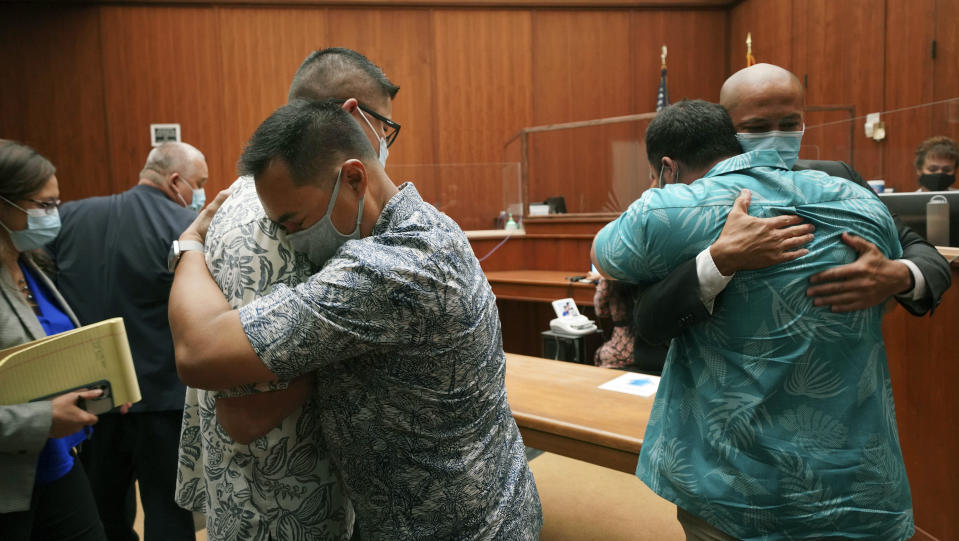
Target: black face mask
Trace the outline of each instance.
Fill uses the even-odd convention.
[[[955,174],[937,173],[935,174],[922,174],[919,178],[919,184],[927,189],[931,191],[944,191],[955,182]]]

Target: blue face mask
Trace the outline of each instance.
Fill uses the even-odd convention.
[[[0,196],[5,202],[27,214],[27,228],[19,231],[10,230],[5,224],[0,223],[9,234],[16,250],[20,252],[33,250],[43,247],[57,237],[61,225],[58,210],[54,209],[49,213],[41,209],[25,209]]]
[[[184,177],[184,181],[191,187],[192,193],[192,201],[189,205],[178,191],[177,194],[184,206],[193,210],[198,213],[203,207],[206,201],[204,188],[194,188]]]
[[[348,240],[361,238],[360,225],[363,210],[364,198],[359,200],[355,230],[349,234],[344,235],[336,229],[331,220],[331,214],[337,199],[342,168],[337,177],[326,213],[314,224],[303,230],[287,235],[293,249],[306,255],[315,266],[321,267],[335,254],[336,250]]]
[[[189,207],[198,213],[202,209],[205,204],[206,200],[205,196],[205,192],[203,188],[196,188],[198,189],[193,189],[192,202]]]
[[[745,153],[757,150],[776,150],[782,160],[788,168],[792,168],[797,160],[805,127],[800,131],[772,131],[760,133],[737,133],[736,136]]]

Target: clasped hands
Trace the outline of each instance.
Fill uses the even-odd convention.
[[[803,246],[812,241],[814,226],[804,222],[799,216],[787,215],[768,218],[756,218],[747,213],[752,194],[747,190],[742,190],[734,203],[719,238],[709,249],[718,271],[727,276],[737,271],[764,268],[793,260],[809,253]],[[815,274],[810,279],[811,286],[806,292],[808,297],[814,297],[815,306],[829,306],[833,312],[845,312],[863,309],[878,305],[892,296],[910,290],[913,276],[904,263],[887,259],[875,245],[855,235],[843,232],[842,241],[858,253],[856,261]]]

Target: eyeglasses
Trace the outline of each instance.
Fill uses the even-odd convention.
[[[359,102],[359,107],[364,113],[368,114],[383,123],[386,128],[386,133],[384,137],[389,148],[395,141],[401,128],[400,124],[377,113],[363,103]],[[345,103],[346,99],[334,99],[330,102],[337,104],[341,104]]]
[[[51,200],[45,201],[41,201],[27,198],[23,201],[28,201],[35,204],[39,210],[43,210],[44,214],[48,215],[52,214],[57,211],[61,203],[60,199]]]

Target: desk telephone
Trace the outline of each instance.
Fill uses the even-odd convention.
[[[553,301],[552,305],[557,316],[550,323],[551,330],[572,335],[584,335],[596,332],[597,327],[593,321],[584,316],[579,313],[573,298],[566,298]]]

